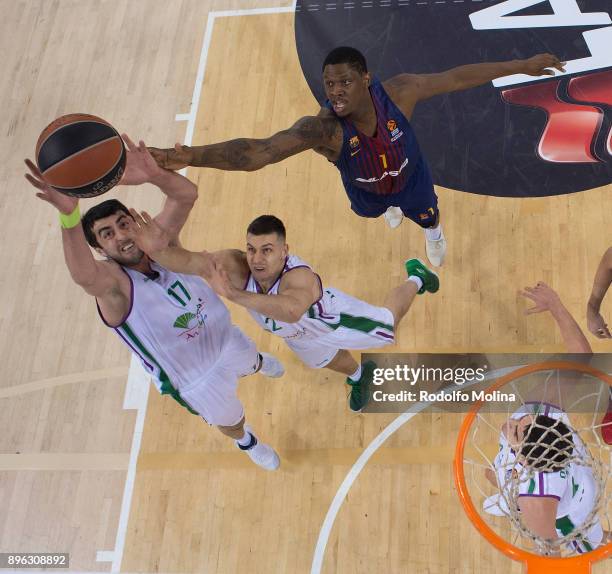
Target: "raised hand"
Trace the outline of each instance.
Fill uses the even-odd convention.
[[[137,185],[148,182],[152,182],[165,172],[156,162],[150,153],[144,142],[140,140],[137,147],[134,143],[126,134],[122,134],[122,139],[125,141],[127,149],[127,158],[125,171],[120,183],[122,185]]]
[[[191,165],[193,153],[191,147],[176,143],[174,148],[160,149],[162,148],[149,147],[148,149],[150,153],[160,167],[169,170],[179,170]]]
[[[31,173],[25,174],[25,178],[29,181],[32,186],[39,190],[36,196],[42,200],[54,206],[59,211],[64,214],[68,215],[72,213],[78,204],[78,198],[67,195],[58,191],[44,181],[42,174],[35,164],[29,159],[23,160]]]
[[[129,210],[134,220],[135,241],[140,249],[149,255],[164,249],[169,246],[170,236],[146,211],[140,214],[133,208]]]
[[[587,308],[587,324],[589,331],[593,334],[598,338],[603,339],[607,338],[608,339],[612,338],[609,328],[600,312],[596,312],[590,308]]]
[[[231,300],[233,295],[236,290],[232,284],[226,271],[219,262],[215,261],[210,267],[206,276],[206,280],[215,292],[219,295]]]
[[[529,314],[538,313],[553,309],[553,308],[562,304],[557,293],[551,288],[543,282],[538,282],[534,288],[526,287],[519,293],[528,299],[529,299],[535,303],[534,307],[525,310],[525,314]]]
[[[565,72],[565,62],[561,62],[556,56],[546,53],[542,53],[521,61],[523,69],[522,73],[533,76],[549,75],[554,76],[555,72],[550,68],[553,68],[561,72]]]

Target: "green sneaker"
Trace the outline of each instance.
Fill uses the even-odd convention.
[[[423,285],[417,294],[422,294],[426,292],[434,293],[438,291],[439,287],[439,279],[436,273],[430,270],[423,262],[418,259],[410,259],[405,262],[406,271],[409,277],[414,276],[418,277],[422,280]]]
[[[359,412],[368,404],[370,397],[370,386],[373,378],[373,374],[376,364],[372,361],[368,361],[362,365],[362,375],[358,382],[353,381],[349,378],[346,379],[347,384],[351,387],[349,405],[350,409],[354,412]]]

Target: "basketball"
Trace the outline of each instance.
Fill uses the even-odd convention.
[[[56,119],[43,130],[38,139],[36,147],[36,161],[45,181],[58,191],[74,197],[94,197],[107,192],[119,182],[124,172],[126,157],[125,147],[119,133],[106,121],[96,116],[85,114],[69,114]]]

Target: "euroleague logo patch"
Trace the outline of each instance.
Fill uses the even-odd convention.
[[[398,139],[403,135],[403,133],[397,126],[397,124],[395,120],[391,119],[387,121],[387,129],[389,130],[391,138],[390,139],[391,142],[395,142]]]
[[[335,10],[318,8],[314,0],[300,0],[296,8],[296,42],[302,69],[318,102],[325,102],[321,76],[321,63],[330,49],[347,43],[365,53],[369,72],[383,81],[402,73],[432,74],[470,63],[515,61],[549,51],[565,62],[566,73],[535,77],[521,73],[501,77],[474,88],[438,96],[417,103],[410,121],[437,185],[472,193],[511,197],[559,195],[600,187],[612,181],[612,1],[608,0],[483,0],[479,3],[424,0],[418,3],[395,0],[384,6],[355,0],[348,18],[342,3],[338,3]],[[396,117],[386,124],[391,139],[399,121]]]

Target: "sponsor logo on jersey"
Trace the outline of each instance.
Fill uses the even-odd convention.
[[[400,138],[403,134],[403,133],[397,126],[397,124],[395,120],[391,119],[389,119],[386,124],[391,136],[391,142],[393,142]]]
[[[177,336],[187,341],[194,339],[199,335],[205,324],[207,316],[201,312],[204,303],[200,298],[195,310],[195,313],[189,312],[184,313],[177,317],[172,327],[182,330]]]
[[[365,178],[355,178],[355,181],[366,183],[372,183],[377,182],[383,180],[386,176],[396,177],[400,174],[403,169],[408,165],[408,158],[406,158],[400,166],[398,170],[394,170],[386,171],[379,177]]]
[[[359,153],[360,149],[360,142],[358,136],[354,136],[349,139],[349,144],[351,151],[351,157]]]

